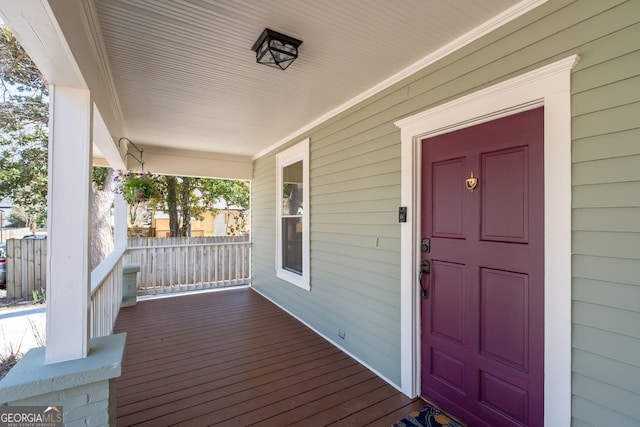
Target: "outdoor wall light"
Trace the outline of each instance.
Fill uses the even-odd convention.
[[[256,52],[256,62],[285,70],[298,56],[298,46],[303,42],[296,39],[282,34],[269,29],[265,29],[251,49]]]

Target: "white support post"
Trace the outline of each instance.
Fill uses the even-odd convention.
[[[45,363],[50,364],[87,357],[88,352],[89,334],[90,262],[89,250],[90,240],[90,185],[92,150],[92,115],[93,111],[90,93],[86,90],[52,85],[50,91],[48,214],[47,291],[47,309]]]
[[[128,237],[127,233],[128,223],[127,221],[128,217],[128,206],[122,195],[123,194],[115,194],[115,198],[114,203],[115,207],[114,218],[114,249],[125,249],[128,244]]]

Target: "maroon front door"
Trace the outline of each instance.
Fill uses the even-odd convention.
[[[538,108],[460,130],[422,140],[422,236],[430,239],[429,252],[422,252],[422,263],[428,262],[421,280],[426,293],[422,300],[422,348],[421,388],[423,397],[437,404],[470,426],[543,426],[544,313],[543,202],[543,108]]]

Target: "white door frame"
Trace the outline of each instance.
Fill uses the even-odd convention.
[[[570,86],[571,70],[579,58],[574,55],[538,69],[396,122],[401,131],[401,204],[408,208],[408,218],[401,229],[401,390],[408,396],[418,396],[420,392],[420,301],[417,283],[417,276],[420,254],[421,139],[453,131],[542,106],[544,110],[544,264],[545,295],[544,316],[544,411],[545,425],[569,426],[571,417],[571,101]]]

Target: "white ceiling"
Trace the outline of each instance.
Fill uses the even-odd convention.
[[[128,137],[136,144],[252,156],[296,134],[310,124],[340,107],[516,4],[515,0],[180,0],[95,0],[99,22]],[[285,71],[257,64],[251,46],[266,27],[302,40],[299,58]]]

